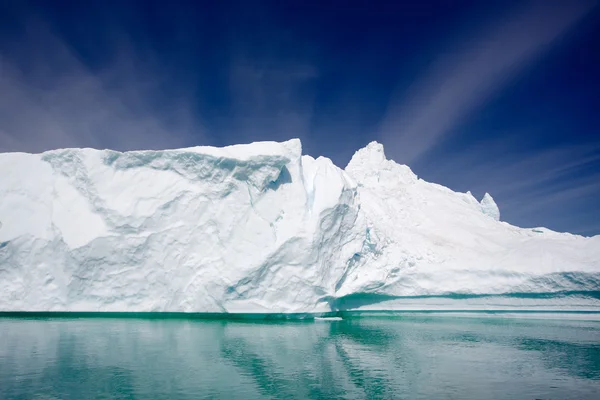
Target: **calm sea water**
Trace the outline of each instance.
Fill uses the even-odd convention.
[[[600,399],[600,321],[539,320],[485,317],[428,316],[404,316],[393,318],[361,318],[325,322],[273,321],[269,322],[213,320],[97,318],[64,319],[38,318],[0,318],[0,398],[5,399],[185,398],[240,399],[323,399],[327,398],[378,399]]]

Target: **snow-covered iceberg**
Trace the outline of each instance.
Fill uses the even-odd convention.
[[[88,149],[55,150],[40,154],[6,153],[0,156],[0,311],[172,311],[197,312],[319,312],[348,309],[562,309],[600,310],[600,236],[589,238],[542,229],[521,229],[500,221],[497,203],[487,194],[480,203],[469,193],[456,193],[447,188],[421,180],[407,167],[386,159],[381,145],[374,142],[356,153],[344,171],[327,159],[302,156],[299,139],[281,143],[265,142],[219,148],[197,147],[177,150],[120,152]]]

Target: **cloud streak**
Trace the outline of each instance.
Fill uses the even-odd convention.
[[[463,192],[469,190],[480,197],[486,192],[490,192],[498,203],[504,220],[520,226],[547,226],[554,229],[583,233],[589,233],[592,225],[600,228],[600,209],[594,200],[600,192],[600,177],[597,172],[600,167],[600,143],[587,143],[540,148],[528,146],[524,143],[521,134],[485,140],[460,152],[450,153],[427,166],[424,178],[430,181],[438,182]]]
[[[484,29],[461,48],[443,53],[411,88],[390,101],[388,110],[379,127],[378,133],[390,156],[400,162],[419,167],[417,171],[427,180],[439,182],[456,190],[472,191],[480,196],[487,191],[491,193],[499,204],[504,220],[523,226],[549,226],[554,229],[589,233],[600,227],[596,212],[600,211],[593,203],[593,199],[600,191],[598,175],[589,172],[596,170],[600,164],[600,144],[592,142],[541,148],[539,144],[526,142],[546,134],[537,127],[531,132],[531,126],[519,128],[528,130],[526,134],[516,132],[493,139],[483,131],[475,144],[472,140],[457,151],[444,151],[451,140],[459,139],[459,129],[475,111],[484,107],[490,99],[501,91],[520,73],[535,63],[588,15],[598,3],[591,1],[564,2],[552,1],[529,1],[490,27]],[[562,218],[562,215],[571,215],[569,219]]]
[[[422,159],[430,151],[445,140],[473,111],[482,106],[492,95],[500,90],[516,75],[545,52],[564,34],[592,10],[595,4],[591,1],[560,2],[552,1],[534,1],[528,3],[510,17],[477,36],[470,45],[458,51],[456,56],[440,57],[425,77],[406,95],[402,96],[403,101],[395,101],[389,106],[388,111],[379,128],[379,136],[396,160],[410,165]]]
[[[166,78],[152,70],[153,59],[136,59],[131,51],[113,55],[115,60],[99,70],[92,71],[82,62],[71,48],[51,32],[48,26],[39,21],[31,21],[17,42],[20,48],[4,46],[0,49],[0,151],[40,152],[54,148],[79,147],[110,148],[120,150],[171,148],[189,145],[202,140],[202,128],[189,109],[185,93],[172,93],[161,100],[158,91],[167,83]]]

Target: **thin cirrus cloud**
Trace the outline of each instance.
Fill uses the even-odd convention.
[[[395,101],[388,107],[388,111],[379,128],[379,137],[398,161],[411,165],[425,158],[429,152],[449,137],[457,127],[474,111],[483,106],[492,95],[500,90],[516,75],[552,47],[553,43],[591,11],[595,4],[590,1],[558,2],[553,1],[533,1],[523,6],[513,15],[479,34],[466,48],[450,53],[457,55],[440,57],[428,73],[399,101]]]
[[[188,107],[185,96],[170,96],[162,102],[156,102],[157,92],[163,82],[160,75],[151,71],[152,60],[136,59],[132,51],[121,52],[105,67],[92,72],[65,43],[40,21],[32,21],[12,48],[0,48],[0,151],[40,152],[56,148],[79,147],[109,148],[123,150],[171,148],[190,145],[202,136],[202,127],[192,115]]]
[[[465,191],[469,190],[479,196],[486,192],[490,192],[499,204],[503,220],[521,226],[546,226],[553,229],[585,234],[597,234],[600,230],[600,208],[595,200],[600,193],[600,176],[597,172],[600,165],[600,143],[592,144],[586,143],[544,148],[531,148],[525,145],[520,135],[512,135],[494,139],[483,139],[479,144],[471,146],[465,151],[451,153],[429,165],[427,169],[427,180],[442,182],[457,190]]]
[[[493,183],[493,194],[504,198],[519,195],[538,195],[540,191],[551,189],[556,182],[566,185],[577,183],[577,179],[568,179],[574,177],[582,177],[581,171],[592,169],[594,165],[600,163],[600,145],[577,144],[559,147],[533,150],[524,148],[520,153],[513,150],[519,146],[520,136],[512,136],[485,140],[478,145],[469,147],[468,151],[455,153],[437,161],[435,166],[428,168],[428,175],[438,180],[442,180],[449,174],[455,174],[465,187],[478,193],[485,191],[487,186]],[[493,147],[496,157],[490,157],[488,149]]]
[[[285,140],[295,137],[308,138],[313,109],[313,82],[318,76],[318,70],[303,57],[300,61],[282,59],[272,52],[252,58],[236,47],[231,53],[231,60],[222,66],[229,71],[228,82],[221,89],[231,101],[219,118],[220,123],[210,131],[206,126],[198,106],[203,95],[184,90],[194,86],[190,81],[176,81],[176,71],[164,67],[153,50],[142,51],[140,44],[127,46],[127,36],[120,30],[108,47],[114,51],[103,60],[103,65],[92,70],[80,59],[78,54],[43,21],[33,19],[18,39],[13,39],[11,48],[0,47],[0,151],[40,152],[57,148],[80,147],[107,148],[123,150],[176,148],[218,142],[227,144],[265,140]]]

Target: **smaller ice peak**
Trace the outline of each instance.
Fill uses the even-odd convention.
[[[374,165],[378,165],[382,163],[387,160],[385,155],[384,148],[382,144],[375,141],[372,141],[365,147],[356,151],[352,158],[349,165],[353,163],[353,161],[356,162],[360,161],[361,164]]]
[[[490,194],[486,192],[482,199],[480,203],[482,212],[487,215],[498,221],[500,220],[500,212],[498,207],[496,203]]]
[[[356,151],[352,158],[344,170],[362,186],[371,186],[383,183],[387,186],[399,183],[406,184],[417,182],[417,177],[408,166],[399,164],[386,158],[383,145],[373,140],[365,147]]]
[[[472,191],[468,191],[465,193],[458,193],[461,197],[463,201],[471,206],[473,206],[478,209],[480,209],[480,202],[475,198],[471,192]]]

